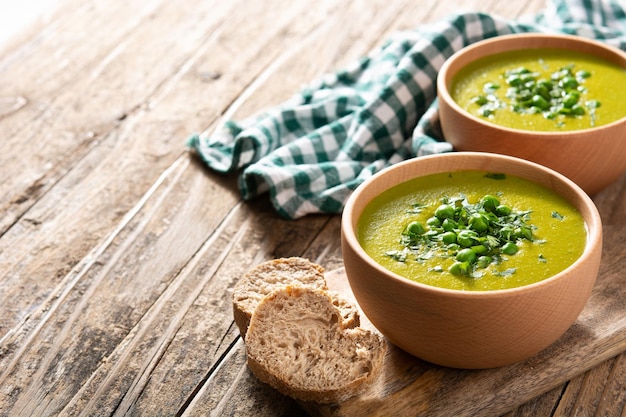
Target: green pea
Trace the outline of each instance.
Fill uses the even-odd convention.
[[[483,117],[488,117],[494,114],[495,112],[493,108],[485,106],[482,106],[479,110],[479,115]]]
[[[536,88],[536,93],[542,97],[546,100],[550,100],[551,98],[550,94],[550,90],[546,87],[542,85],[540,87],[539,84]]]
[[[481,95],[482,96],[476,96],[471,99],[472,102],[482,106],[483,105],[487,103],[488,101],[486,97]]]
[[[585,114],[585,112],[584,108],[580,105],[576,104],[570,109],[572,110],[572,114],[580,116]]]
[[[486,195],[481,198],[480,203],[480,204],[486,211],[490,212],[494,212],[496,209],[500,204],[500,202],[497,197],[496,197],[492,195]]]
[[[429,226],[432,228],[437,228],[441,227],[441,223],[440,219],[434,216],[428,219],[426,223]]]
[[[470,215],[468,223],[470,229],[480,232],[485,231],[489,228],[489,222],[487,218],[483,215],[479,213],[474,213]]]
[[[519,248],[515,243],[511,242],[507,242],[502,246],[501,251],[503,253],[507,255],[513,255],[517,253],[519,249]]]
[[[450,231],[442,234],[442,242],[448,245],[451,244],[453,244],[457,242],[457,237],[456,233]]]
[[[449,268],[449,272],[456,276],[460,276],[469,275],[469,263],[465,262],[454,262]]]
[[[545,110],[549,108],[550,106],[549,102],[543,97],[541,95],[537,94],[532,97],[532,104],[541,110]]]
[[[522,80],[518,74],[514,74],[507,77],[506,81],[509,85],[514,86],[518,86],[522,84]]]
[[[448,219],[443,220],[442,225],[442,229],[447,232],[452,231],[458,227],[458,223],[451,219],[447,218]]]
[[[570,76],[568,75],[563,78],[559,83],[561,87],[569,90],[570,89],[575,89],[579,86],[578,82],[575,77]]]
[[[457,261],[464,262],[469,262],[467,263],[472,264],[476,261],[477,257],[477,256],[475,252],[468,248],[464,249],[463,249],[458,252],[455,258]]]
[[[453,207],[447,204],[443,204],[438,207],[435,212],[435,216],[441,220],[446,219],[451,219],[454,217],[454,213],[455,211]]]
[[[506,205],[499,205],[496,209],[496,215],[498,215],[500,217],[507,216],[511,214],[512,212],[512,208]]]
[[[476,241],[478,237],[476,233],[472,231],[468,230],[461,230],[457,235],[457,241],[460,246],[465,247],[471,247]]]
[[[533,240],[533,235],[532,230],[530,227],[526,226],[522,226],[517,229],[516,230],[516,235],[518,239],[522,239]]]
[[[426,230],[422,224],[416,221],[410,223],[406,226],[405,233],[406,234],[410,236],[416,236],[424,234]]]
[[[486,247],[483,245],[475,245],[470,248],[475,254],[480,255],[486,252],[487,252],[487,247]]]
[[[488,256],[481,256],[477,258],[476,263],[476,267],[481,268],[485,268],[491,264],[492,262],[492,258]]]
[[[580,95],[576,92],[573,92],[566,94],[563,99],[563,105],[566,107],[571,108],[576,104],[578,103]]]

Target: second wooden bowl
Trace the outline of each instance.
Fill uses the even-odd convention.
[[[598,42],[575,36],[544,34],[516,34],[496,37],[476,43],[461,50],[448,59],[441,69],[437,82],[441,124],[444,137],[458,151],[475,151],[499,153],[529,160],[551,168],[570,178],[589,194],[595,194],[617,179],[626,169],[626,117],[606,125],[582,130],[555,132],[542,132],[513,129],[499,126],[464,110],[452,98],[449,90],[456,74],[468,64],[478,59],[503,52],[524,49],[557,48],[577,51],[597,56],[626,68],[626,53],[620,50]]]

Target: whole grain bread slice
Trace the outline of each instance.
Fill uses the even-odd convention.
[[[323,267],[304,258],[298,257],[290,257],[270,260],[257,265],[248,271],[236,284],[233,291],[233,316],[242,337],[245,337],[252,314],[261,300],[273,291],[289,285],[296,285],[323,290],[327,290]],[[360,323],[358,311],[352,304],[346,301],[338,294],[333,293],[333,300],[340,309],[344,319],[342,323],[343,327],[357,327]]]
[[[253,313],[245,340],[249,366],[256,377],[284,394],[300,400],[322,403],[337,403],[364,392],[381,372],[387,344],[381,336],[360,327],[346,328],[342,326],[341,313],[326,291],[308,287],[286,286],[263,298]]]

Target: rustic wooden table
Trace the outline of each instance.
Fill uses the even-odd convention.
[[[285,398],[253,377],[245,364],[245,349],[231,318],[231,290],[238,277],[253,265],[271,258],[298,255],[308,257],[331,271],[342,267],[338,215],[315,215],[291,222],[278,217],[265,198],[243,203],[236,188],[236,177],[212,174],[183,146],[188,134],[214,127],[225,113],[237,119],[283,101],[309,81],[363,56],[395,31],[414,28],[466,7],[513,18],[543,9],[543,1],[449,0],[262,1],[62,0],[54,12],[32,22],[28,29],[0,47],[0,416],[100,415],[174,416],[219,415],[292,416],[307,414],[346,415],[342,407],[320,409]],[[565,367],[561,379],[525,379],[526,385],[508,387],[506,369],[466,401],[483,407],[474,415],[539,416],[623,416],[626,402],[626,336],[622,330],[599,355],[581,358],[578,375]],[[594,197],[605,224],[605,246],[601,277],[618,291],[624,282],[626,195],[625,176]],[[403,357],[409,385],[419,393],[421,379],[411,375],[411,369],[425,369],[415,358]],[[396,411],[395,415],[430,415],[426,403]],[[428,367],[433,385],[442,380]],[[532,362],[523,369],[532,374]]]

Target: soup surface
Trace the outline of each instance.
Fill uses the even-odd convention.
[[[568,50],[546,48],[506,52],[477,60],[464,68],[455,76],[451,88],[452,98],[465,110],[488,121],[505,127],[537,131],[562,131],[578,130],[600,126],[626,117],[626,102],[620,94],[616,94],[616,86],[626,86],[626,69],[597,57]]]
[[[482,291],[512,288],[534,283],[556,274],[571,265],[583,252],[586,240],[586,231],[582,216],[569,202],[545,187],[519,177],[476,171],[461,171],[448,173],[435,174],[407,181],[382,193],[368,204],[358,221],[357,237],[364,250],[377,262],[386,268],[402,276],[425,284],[449,289]],[[488,264],[476,267],[465,273],[452,272],[457,261],[460,240],[450,244],[443,243],[445,232],[435,218],[443,202],[455,205],[462,211],[480,206],[485,196],[492,196],[526,221],[520,228],[528,226],[532,231],[532,237],[515,241],[516,251],[511,254],[505,253],[503,239],[497,234],[500,248],[494,249],[493,261]],[[420,237],[422,244],[407,244],[407,226],[416,223],[423,225]],[[460,225],[453,231],[459,235],[468,227]],[[494,221],[499,225],[510,221],[503,217]],[[496,236],[496,232],[490,228],[485,233]],[[467,246],[475,247],[476,243]]]

